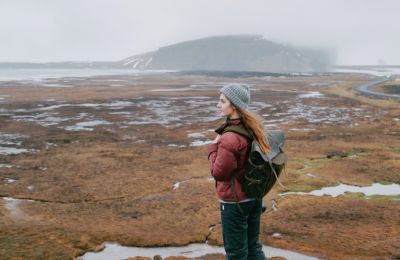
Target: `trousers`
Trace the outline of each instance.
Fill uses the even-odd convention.
[[[221,202],[220,204],[222,231],[225,251],[227,260],[265,260],[266,258],[262,250],[262,245],[259,240],[260,226],[260,219],[262,212],[262,200],[251,200],[244,202],[240,202],[239,206],[235,203],[227,203]]]

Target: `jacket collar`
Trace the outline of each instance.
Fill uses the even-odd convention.
[[[240,118],[233,119],[229,118],[228,118],[227,117],[226,122],[231,124],[240,123]]]
[[[228,126],[235,125],[239,125],[241,124],[241,120],[239,119],[233,119],[227,118],[225,123],[224,123],[215,130],[216,133],[220,135],[223,133],[224,129]]]

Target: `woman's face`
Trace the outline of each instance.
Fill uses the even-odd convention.
[[[235,108],[226,97],[222,94],[221,94],[217,105],[218,111],[219,111],[221,116],[227,117],[231,118],[236,112],[236,110]]]

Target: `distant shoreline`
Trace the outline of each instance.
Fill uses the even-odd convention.
[[[96,69],[86,68],[64,69],[59,68],[47,69],[39,68],[21,69],[23,68],[15,69],[8,68],[6,69],[0,67],[0,82],[13,81],[22,81],[26,80],[39,81],[47,79],[54,79],[68,77],[93,77],[97,76],[136,75],[144,75],[166,73],[171,71],[142,70],[122,69]]]
[[[280,73],[263,71],[251,71],[243,70],[239,71],[231,70],[147,70],[136,70],[124,67],[122,68],[90,67],[91,62],[83,63],[76,63],[70,62],[61,64],[75,64],[75,67],[64,67],[60,66],[52,67],[46,67],[43,64],[48,65],[54,63],[42,63],[43,66],[29,67],[28,65],[33,63],[0,63],[0,81],[12,81],[29,80],[38,81],[52,78],[75,77],[85,77],[119,75],[137,75],[171,73],[176,73],[180,75],[208,76],[213,77],[241,78],[258,77],[281,77],[304,76],[310,76],[318,74],[343,73],[369,74],[375,76],[389,76],[395,74],[400,74],[400,65],[391,66],[387,65],[378,66],[372,65],[358,66],[335,66],[326,71],[309,72],[305,71]],[[13,64],[16,66],[5,66],[5,64]],[[89,66],[82,66],[84,64]]]

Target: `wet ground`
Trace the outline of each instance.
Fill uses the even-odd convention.
[[[104,246],[103,242],[113,242],[128,246],[174,246],[206,242],[212,245],[222,245],[218,205],[207,165],[206,146],[214,137],[213,129],[221,122],[215,107],[220,86],[230,82],[242,82],[252,85],[252,110],[263,116],[267,129],[283,129],[287,136],[286,150],[290,159],[281,181],[286,188],[276,186],[264,200],[269,208],[262,218],[262,241],[265,245],[328,259],[390,259],[399,257],[400,196],[395,187],[395,193],[359,193],[366,190],[356,190],[336,196],[311,196],[306,193],[330,187],[385,185],[382,189],[386,191],[390,185],[400,184],[400,101],[374,100],[356,95],[351,88],[372,80],[370,76],[345,74],[295,75],[290,76],[233,78],[168,73],[156,75],[132,75],[65,78],[36,81],[0,82],[0,196],[0,258],[28,258],[33,259],[78,257],[90,251],[100,251]]]

